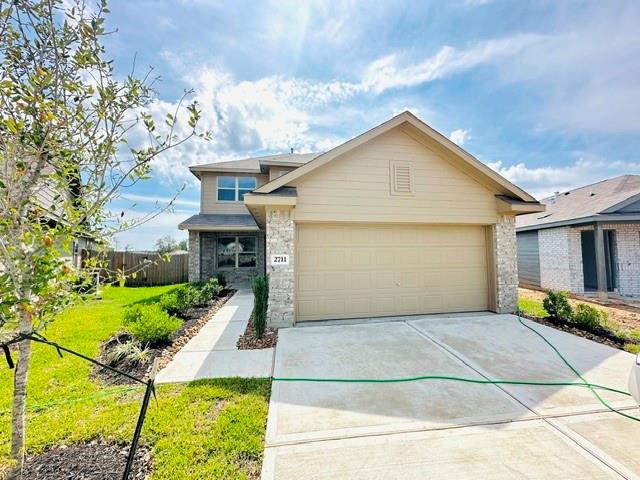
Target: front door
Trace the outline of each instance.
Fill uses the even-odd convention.
[[[597,275],[595,249],[595,238],[593,230],[581,231],[582,261],[583,265],[584,287],[585,291],[593,291],[597,290]],[[613,291],[616,287],[616,268],[615,245],[615,231],[611,230],[604,230],[603,234],[604,240],[606,279],[607,277],[607,291]]]

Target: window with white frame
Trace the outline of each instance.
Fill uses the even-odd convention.
[[[257,181],[255,177],[219,176],[217,186],[217,197],[218,201],[238,202],[243,200],[245,194],[253,190],[257,187]]]
[[[217,266],[222,269],[227,268],[252,268],[256,267],[257,261],[257,241],[256,236],[222,236],[217,238]]]

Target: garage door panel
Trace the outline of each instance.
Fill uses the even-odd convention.
[[[488,291],[485,238],[484,228],[479,226],[435,226],[298,224],[297,229],[296,288],[297,320],[433,313],[453,311],[486,310],[488,303]]]

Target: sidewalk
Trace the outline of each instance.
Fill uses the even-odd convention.
[[[178,353],[168,365],[157,374],[156,383],[188,382],[198,379],[232,377],[258,377],[265,378],[272,376],[274,349],[250,350],[238,350],[235,343],[245,330],[253,308],[253,293],[247,289],[240,289]]]

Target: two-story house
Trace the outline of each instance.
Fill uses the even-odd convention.
[[[295,322],[339,318],[357,318],[449,312],[480,311],[514,312],[517,307],[516,215],[545,210],[540,203],[407,111],[327,152],[315,154],[287,154],[194,166],[190,169],[201,181],[201,211],[178,226],[189,231],[190,281],[198,281],[222,271],[232,283],[266,272],[270,279],[268,318],[272,326],[287,326]]]
[[[232,283],[246,282],[256,275],[265,274],[265,229],[261,229],[244,202],[245,195],[315,158],[318,154],[296,154],[292,153],[201,165],[191,166],[190,171],[201,181],[201,204],[200,213],[191,217],[179,225],[180,229],[189,231],[189,249],[190,253],[189,280],[193,282],[209,278],[218,273],[224,273],[227,280]]]

